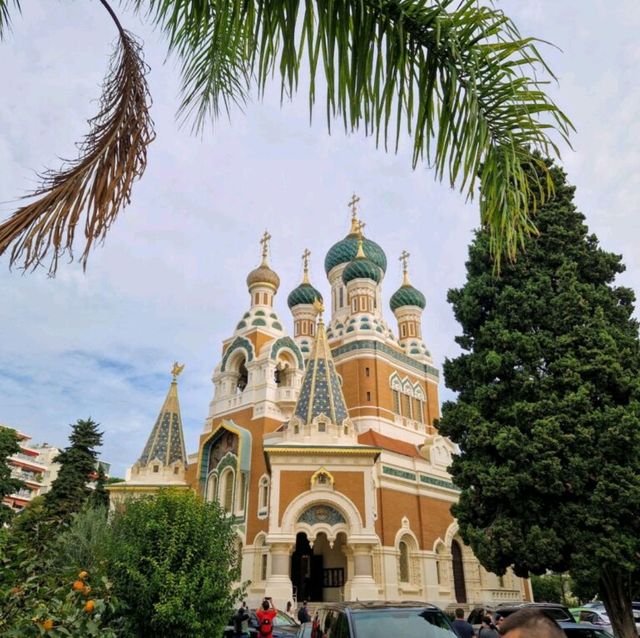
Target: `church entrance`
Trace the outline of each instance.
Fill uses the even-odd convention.
[[[296,536],[296,547],[291,558],[291,580],[298,601],[308,600],[314,602],[335,602],[343,599],[344,587],[347,577],[347,560],[343,550],[346,540],[346,535],[340,532],[334,542],[330,542],[324,532],[318,533],[312,547],[306,533],[300,531]]]

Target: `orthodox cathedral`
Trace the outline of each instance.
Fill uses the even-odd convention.
[[[269,263],[269,234],[262,236],[262,262],[246,276],[250,302],[229,338],[222,343],[221,358],[213,373],[214,390],[195,462],[187,463],[177,391],[178,366],[174,366],[170,390],[141,456],[128,472],[127,482],[111,486],[112,501],[169,486],[196,490],[207,501],[217,500],[232,519],[237,530],[243,581],[251,581],[246,595],[251,606],[270,595],[280,608],[289,600],[333,601],[346,600],[425,600],[445,607],[453,604],[472,605],[531,599],[530,583],[509,572],[501,578],[484,570],[460,538],[450,508],[459,495],[447,471],[456,447],[433,427],[439,414],[438,393],[439,373],[422,338],[422,315],[426,304],[424,295],[409,282],[407,252],[402,252],[403,280],[388,302],[398,324],[390,327],[383,317],[382,285],[388,262],[382,247],[364,235],[353,196],[351,230],[327,252],[323,265],[332,292],[326,301],[309,280],[309,250],[303,253],[304,272],[301,283],[288,294],[287,303],[293,322],[293,334],[288,334],[274,304],[281,280]]]

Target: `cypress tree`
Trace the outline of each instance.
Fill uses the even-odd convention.
[[[67,521],[73,513],[80,511],[87,501],[91,491],[87,485],[95,471],[97,456],[95,448],[102,444],[102,433],[98,431],[98,425],[90,418],[85,420],[80,420],[71,425],[72,431],[69,437],[70,445],[57,455],[54,460],[61,465],[57,478],[53,483],[50,491],[45,495],[47,512],[51,518],[63,521]]]
[[[550,163],[556,198],[540,208],[535,220],[540,236],[526,240],[525,249],[515,263],[505,263],[497,276],[490,258],[488,233],[479,231],[470,247],[465,285],[447,294],[463,333],[456,340],[464,352],[444,365],[446,386],[458,393],[456,400],[444,403],[439,431],[460,445],[461,451],[451,466],[452,477],[463,492],[452,511],[459,521],[461,534],[485,567],[499,574],[513,566],[516,575],[543,574],[547,569],[592,577],[611,617],[617,637],[638,638],[631,612],[631,584],[637,576],[640,539],[640,353],[637,322],[632,318],[635,296],[630,289],[613,285],[616,275],[625,270],[620,256],[602,250],[573,203],[574,188],[567,183],[564,172]]]

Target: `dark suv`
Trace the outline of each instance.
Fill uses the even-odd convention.
[[[318,610],[318,618],[320,630],[319,638],[389,638],[395,636],[399,638],[457,638],[448,617],[436,606],[420,602],[404,602],[358,601],[356,602],[330,603],[322,605]]]

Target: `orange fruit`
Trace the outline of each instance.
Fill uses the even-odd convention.
[[[86,585],[85,586],[82,591],[82,592],[84,596],[88,596],[92,590],[92,589],[90,586]]]
[[[82,571],[78,574],[78,578],[82,580],[85,580],[89,575],[87,571]]]
[[[93,600],[89,600],[85,603],[84,610],[84,611],[88,613],[92,613],[94,609],[95,605],[94,601]]]
[[[45,631],[49,631],[53,628],[54,624],[53,620],[51,619],[47,619],[42,623],[42,627]]]
[[[84,582],[80,580],[76,580],[73,584],[72,586],[73,590],[79,591],[83,589],[85,587]]]

